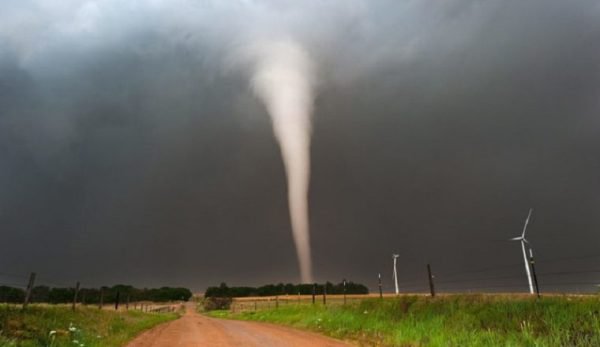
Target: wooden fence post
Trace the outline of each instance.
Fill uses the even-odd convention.
[[[30,275],[28,283],[26,290],[23,306],[23,309],[26,309],[29,303],[31,296],[32,291],[35,281],[36,273],[32,272]]]
[[[115,310],[118,310],[120,298],[120,291],[117,291],[115,301]]]
[[[78,281],[77,280],[74,292],[74,294],[72,306],[72,310],[75,311],[76,307],[77,300],[78,294],[80,287],[80,282]]]
[[[540,293],[538,281],[535,268],[535,262],[533,256],[533,252],[531,248],[529,248],[530,258],[530,266],[531,268],[534,281],[535,289],[537,296],[538,300],[540,297]]]
[[[81,301],[82,305],[86,306],[86,291],[84,290],[81,291],[82,296]]]
[[[428,276],[429,281],[430,293],[432,297],[435,297],[435,290],[434,286],[433,277],[430,264],[428,262],[427,266]]]

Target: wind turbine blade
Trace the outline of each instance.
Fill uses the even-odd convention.
[[[512,241],[517,241],[522,239],[522,237],[516,237],[514,238],[508,239]]]
[[[526,222],[528,225],[533,211],[533,207],[532,209],[531,207],[528,213],[528,215],[526,219]]]
[[[526,230],[529,223],[530,218],[533,210],[531,207],[530,209],[523,228],[522,235],[523,239],[525,236]]]

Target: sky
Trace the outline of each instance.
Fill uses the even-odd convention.
[[[316,280],[338,282],[345,278],[376,288],[378,272],[382,273],[385,290],[392,290],[392,253],[399,253],[398,272],[402,291],[427,290],[426,264],[430,262],[439,291],[527,291],[527,282],[519,243],[507,240],[520,234],[528,209],[535,209],[527,234],[534,251],[542,291],[592,291],[600,279],[600,4],[596,1],[525,0],[315,1],[107,0],[103,1],[3,0],[0,4],[0,283],[25,283],[28,272],[38,272],[39,284],[96,286],[126,283],[142,287],[177,285],[200,291],[215,284],[246,285],[299,281],[298,263],[291,231],[284,164],[265,105],[253,94],[242,50],[257,40],[292,39],[306,50],[317,72],[313,103],[309,208],[313,271]]]

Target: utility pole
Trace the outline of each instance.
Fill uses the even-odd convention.
[[[313,283],[312,294],[312,303],[314,306],[315,302],[316,288],[316,283]]]
[[[80,282],[78,281],[77,280],[74,292],[74,294],[72,306],[72,310],[75,311],[76,307],[77,300],[78,294],[80,287]]]
[[[380,297],[380,299],[383,299],[382,286],[381,273],[378,273],[378,285]]]
[[[428,262],[427,266],[428,276],[429,281],[430,293],[432,297],[435,297],[435,290],[434,286],[433,277],[430,264]]]
[[[28,283],[26,290],[23,306],[23,310],[26,309],[31,297],[32,290],[34,285],[36,274],[37,273],[32,272],[30,275]]]
[[[529,248],[530,258],[530,265],[533,277],[536,293],[538,298],[540,298],[540,293],[538,281],[535,268],[535,264],[533,256],[533,252],[531,248]]]

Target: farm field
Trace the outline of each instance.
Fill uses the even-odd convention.
[[[116,311],[108,309],[99,310],[96,306],[79,307],[74,312],[69,305],[54,305],[34,304],[23,311],[20,305],[0,305],[0,346],[5,347],[12,346],[17,347],[50,346],[54,347],[67,346],[91,347],[96,346],[101,347],[121,346],[141,332],[161,323],[175,319],[180,315],[174,312],[166,313],[148,313],[137,310],[124,310]]]
[[[345,305],[336,297],[326,306],[318,301],[315,305],[303,301],[296,303],[280,301],[276,307],[271,300],[268,306],[257,304],[256,311],[251,304],[253,298],[245,298],[234,303],[231,310],[209,312],[213,317],[270,322],[318,332],[337,338],[354,340],[362,345],[409,346],[600,346],[600,296],[550,296],[537,299],[523,295],[474,295],[444,295],[433,298],[425,296],[403,295],[399,297],[371,298],[360,300],[354,298]]]

